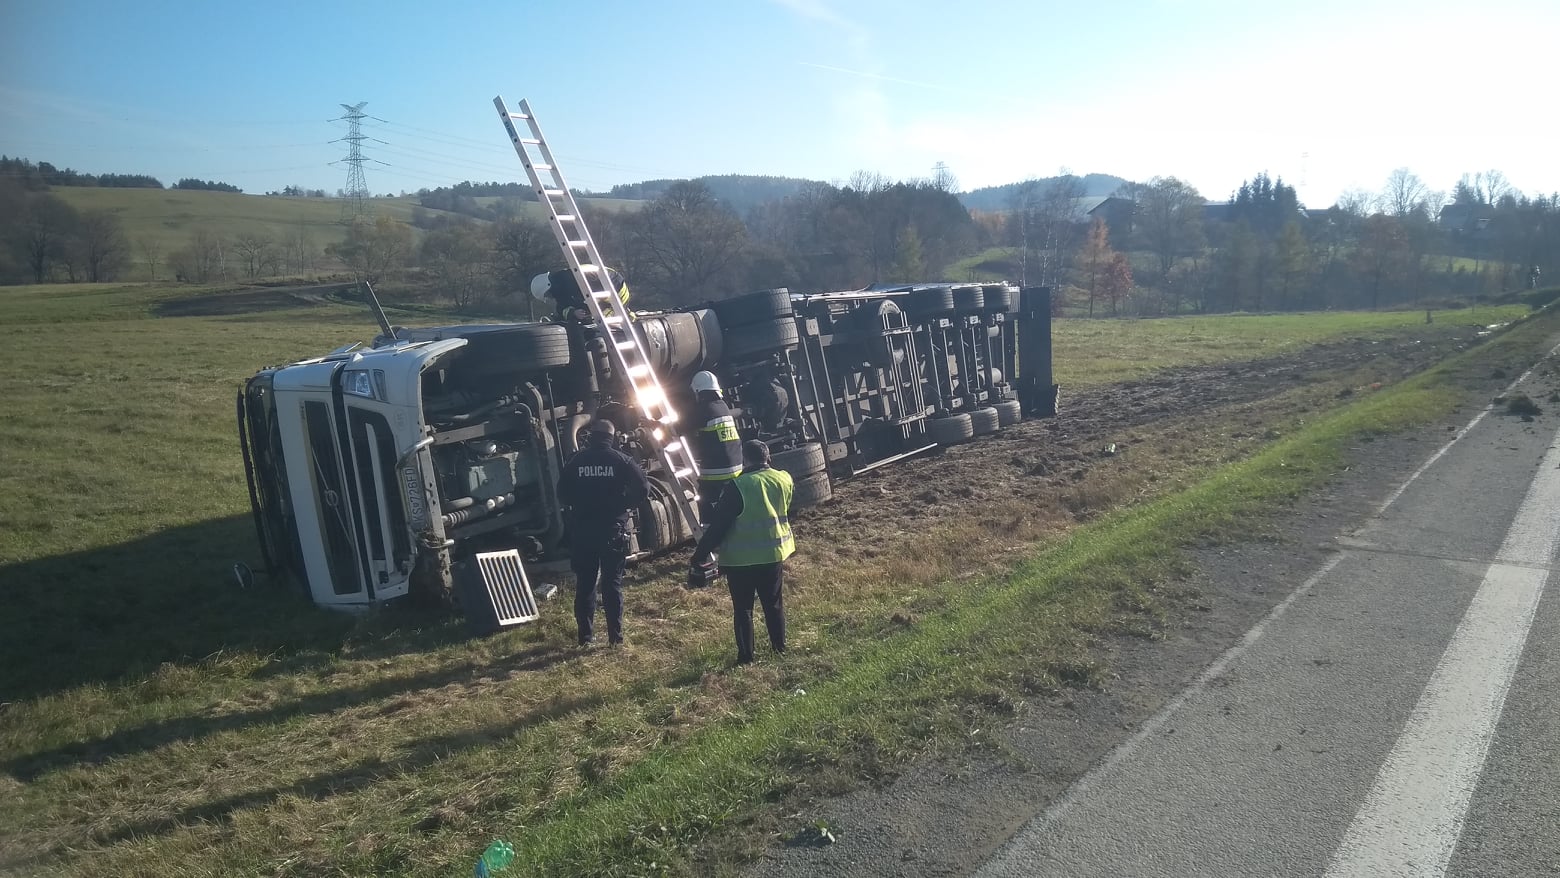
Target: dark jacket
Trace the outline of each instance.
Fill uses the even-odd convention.
[[[736,429],[735,422],[730,409],[715,391],[700,392],[693,416],[692,427],[697,430],[693,445],[702,480],[717,481],[734,479],[742,470],[742,440]]]
[[[745,505],[739,488],[734,480],[725,486],[711,517],[692,557],[693,563],[701,563],[719,548],[743,511]],[[757,472],[771,468],[769,464],[746,467],[746,472]],[[784,512],[789,517],[795,509],[789,509]]]
[[[592,436],[588,447],[575,454],[565,465],[558,484],[559,503],[572,510],[569,522],[572,540],[576,545],[610,540],[628,522],[630,511],[641,505],[649,496],[649,486],[646,474],[636,461],[610,445],[610,441]]]

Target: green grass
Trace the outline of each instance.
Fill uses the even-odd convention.
[[[1017,274],[1016,270],[1004,270],[1000,267],[993,271],[993,266],[1017,265],[1018,253],[1017,248],[1007,247],[992,247],[973,255],[953,262],[944,271],[944,280],[959,282],[981,282],[1016,281]]]
[[[196,229],[203,229],[230,240],[241,234],[256,233],[270,237],[278,245],[304,231],[316,253],[344,239],[346,229],[341,223],[343,199],[272,196],[193,190],[167,190],[82,187],[54,187],[51,192],[79,210],[106,210],[120,217],[131,253],[124,277],[134,280],[148,279],[141,242],[154,241],[161,249],[160,278],[170,277],[169,256],[189,244]],[[408,224],[418,203],[416,196],[370,199],[371,211]],[[613,210],[631,209],[640,203],[618,199],[590,199],[585,203]],[[541,219],[541,204],[526,203],[526,214]]]
[[[1424,324],[1424,311],[1384,311],[1380,312],[1306,312],[1279,316],[1227,315],[1128,320],[1057,320],[1053,329],[1056,380],[1066,388],[1079,388],[1141,377],[1171,366],[1204,365],[1279,355],[1332,340],[1354,337],[1379,338]],[[1502,305],[1433,312],[1437,324],[1480,328],[1517,319],[1530,311],[1525,305]]]
[[[1097,681],[1104,670],[1090,648],[1099,631],[1147,631],[1173,594],[1178,541],[1250,527],[1251,513],[1293,495],[1329,470],[1330,442],[1445,412],[1458,397],[1431,378],[1370,398],[1345,421],[1327,422],[1317,451],[1297,436],[1179,501],[1168,493],[1257,448],[1258,438],[1208,440],[1217,424],[1164,421],[1143,432],[1166,444],[1157,457],[1146,442],[1081,484],[1021,507],[974,510],[959,524],[908,535],[874,534],[869,556],[850,546],[809,545],[794,573],[790,656],[782,663],[732,668],[724,595],[681,589],[675,560],[636,569],[628,652],[579,654],[565,647],[573,628],[566,606],[547,606],[537,626],[470,641],[456,622],[391,612],[357,620],[320,611],[298,597],[231,587],[227,564],[255,554],[232,418],[232,393],[257,366],[315,354],[374,331],[359,310],[335,306],[209,318],[157,318],[156,305],[191,291],[123,285],[0,289],[0,323],[17,328],[0,354],[0,577],[7,608],[0,623],[0,731],[0,868],[56,874],[453,874],[500,834],[520,846],[527,874],[621,874],[689,869],[690,847],[766,814],[764,803],[878,776],[931,749],[962,746],[971,723],[1034,692]],[[1257,357],[1318,328],[1284,329],[1302,317],[1260,317],[1223,325]],[[1080,504],[1101,512],[1155,495],[1164,499],[1056,541]],[[1058,355],[1059,369],[1098,375],[1121,357],[1109,349],[1091,366],[1077,348]],[[1305,407],[1332,402],[1333,386],[1294,391]],[[1241,416],[1294,418],[1297,404]],[[1213,325],[1202,329],[1209,344],[1236,345]]]

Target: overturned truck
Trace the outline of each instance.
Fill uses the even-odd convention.
[[[604,353],[605,337],[592,321],[391,328],[369,344],[258,372],[239,391],[237,413],[254,520],[267,570],[296,582],[320,605],[353,609],[412,594],[443,601],[456,593],[457,575],[481,553],[515,550],[522,566],[565,560],[571,535],[554,491],[562,463],[580,446],[584,428],[595,417],[615,422],[624,451],[644,463],[653,493],[633,516],[631,555],[640,558],[687,542],[698,527],[687,511],[696,482],[667,472],[654,435],[635,405],[633,385]],[[993,433],[1023,418],[1054,414],[1057,394],[1051,375],[1049,290],[1000,284],[911,284],[807,296],[771,289],[712,303],[707,307],[633,317],[656,377],[676,410],[692,411],[689,378],[701,369],[718,375],[744,439],[761,439],[771,446],[775,466],[793,474],[798,508],[829,500],[834,482],[919,453]]]

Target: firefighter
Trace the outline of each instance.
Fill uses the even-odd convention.
[[[691,422],[697,425],[699,431],[693,444],[699,471],[699,519],[705,523],[710,521],[717,501],[727,482],[736,478],[743,472],[743,452],[734,417],[722,397],[717,377],[709,371],[701,371],[692,378],[691,389],[696,393],[696,407]]]
[[[771,467],[769,447],[759,439],[743,443],[744,472],[726,486],[691,560],[695,570],[705,564],[717,547],[733,605],[733,623],[739,664],[751,663],[754,657],[753,604],[755,594],[761,604],[770,643],[776,654],[785,652],[785,623],[783,601],[783,562],[795,552],[795,544],[788,518],[793,496],[793,483],[790,474]]]
[[[630,513],[649,497],[648,477],[636,461],[613,446],[617,429],[607,420],[595,420],[588,429],[588,445],[566,462],[558,484],[559,504],[568,509],[571,563],[576,578],[575,611],[580,646],[593,644],[598,584],[605,613],[609,642],[614,645],[623,643],[623,605],[622,584],[629,543],[627,527]]]
[[[550,299],[556,304],[555,322],[575,321],[581,323],[590,323],[593,319],[578,283],[571,270],[560,270],[536,275],[533,279],[531,289],[534,297],[544,302]],[[620,304],[626,308],[630,295],[626,282],[616,270],[608,268],[608,281],[615,290]],[[603,313],[609,316],[612,312],[612,307],[603,304]]]

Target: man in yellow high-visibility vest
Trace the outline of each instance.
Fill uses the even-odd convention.
[[[770,448],[760,439],[743,443],[744,472],[726,486],[693,556],[692,565],[700,568],[717,548],[733,602],[733,623],[739,663],[751,663],[754,658],[753,603],[756,595],[761,605],[771,645],[776,654],[785,652],[785,621],[782,590],[784,561],[796,551],[789,518],[794,486],[790,474],[770,467]]]

